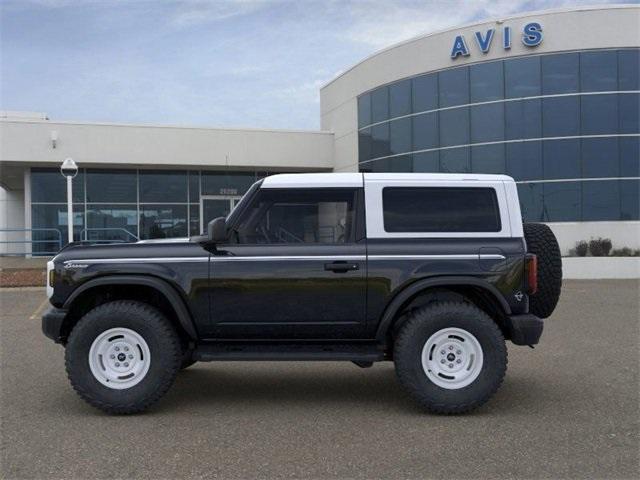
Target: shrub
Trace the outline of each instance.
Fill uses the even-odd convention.
[[[580,257],[583,257],[587,255],[589,247],[589,244],[585,241],[577,241],[574,250],[576,255]]]
[[[589,249],[592,255],[596,257],[608,256],[612,248],[612,243],[610,239],[600,237],[595,239],[591,239],[589,243]]]
[[[628,247],[624,247],[619,249],[615,249],[611,251],[611,256],[626,257],[633,257],[640,256],[640,249],[636,249],[634,250]]]

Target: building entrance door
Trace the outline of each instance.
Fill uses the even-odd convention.
[[[243,197],[239,196],[232,196],[211,195],[207,196],[201,196],[200,209],[200,228],[201,232],[206,232],[206,227],[210,221],[218,217],[227,216],[235,206],[238,201]]]

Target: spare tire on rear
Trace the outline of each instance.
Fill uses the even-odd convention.
[[[529,311],[540,318],[547,318],[552,314],[559,300],[562,283],[562,262],[560,249],[556,238],[552,231],[547,225],[538,223],[524,223],[523,228],[528,252],[537,255],[538,291],[529,297]]]

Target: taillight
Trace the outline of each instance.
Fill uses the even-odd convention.
[[[538,288],[537,261],[537,256],[534,254],[527,254],[526,259],[527,286],[527,294],[532,295],[536,293]]]

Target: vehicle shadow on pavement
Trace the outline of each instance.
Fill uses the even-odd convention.
[[[415,404],[397,381],[392,364],[379,365],[365,370],[345,365],[323,367],[319,364],[293,364],[266,363],[255,369],[245,363],[227,369],[224,362],[196,366],[179,374],[174,385],[165,398],[151,410],[156,413],[167,412],[173,409],[206,406],[245,408],[260,407],[280,410],[284,407],[324,407],[328,406],[380,409],[408,415],[424,414],[423,410]],[[514,376],[506,379],[497,395],[484,406],[470,414],[479,415],[497,413],[527,414],[540,407],[540,400],[549,394],[543,383],[534,381],[530,378]],[[559,393],[555,390],[552,397],[557,397]]]
[[[249,407],[259,405],[263,407],[271,404],[278,409],[287,406],[341,404],[350,404],[362,406],[384,404],[387,409],[407,410],[413,403],[405,394],[396,379],[392,365],[378,366],[363,370],[356,366],[328,364],[323,368],[321,363],[303,364],[272,362],[259,365],[248,363],[234,365],[228,369],[229,363],[222,362],[195,366],[180,373],[169,393],[161,403],[162,410],[191,405],[229,405]]]

